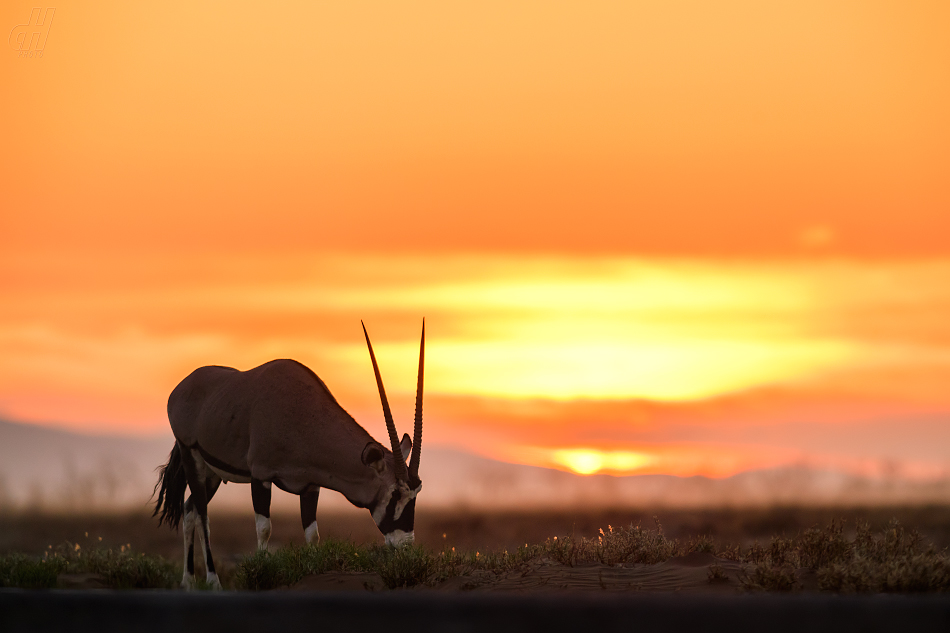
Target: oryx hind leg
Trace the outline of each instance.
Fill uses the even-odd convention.
[[[251,478],[251,484],[252,502],[255,514],[255,521],[258,546],[258,550],[266,550],[271,534],[270,506],[271,502],[271,482]]]
[[[306,543],[319,543],[320,539],[316,516],[319,493],[320,488],[315,488],[314,490],[305,492],[300,495],[300,502],[301,520],[304,531]]]
[[[184,550],[183,577],[181,583],[182,589],[190,590],[194,588],[195,581],[194,556],[195,526],[197,515],[191,496],[190,495],[184,504],[183,526]]]
[[[186,589],[192,588],[194,581],[194,544],[196,539],[203,553],[206,571],[206,579],[213,589],[221,589],[220,581],[216,573],[210,546],[210,529],[207,510],[208,503],[221,483],[221,479],[207,467],[200,455],[194,449],[182,452],[182,460],[191,494],[186,503],[185,568],[182,585]],[[191,517],[191,529],[189,530],[189,517]],[[193,535],[189,543],[189,533]]]

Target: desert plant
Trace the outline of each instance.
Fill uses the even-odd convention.
[[[748,591],[771,591],[788,592],[800,587],[797,581],[795,569],[790,566],[776,566],[766,563],[758,563],[748,572],[740,575],[739,579],[743,588]]]
[[[708,571],[707,578],[709,583],[724,583],[729,581],[729,577],[718,563],[714,563],[708,567]]]
[[[697,538],[690,539],[685,548],[688,552],[715,553],[715,543],[712,538],[706,535],[703,535]]]
[[[820,590],[844,593],[950,591],[950,558],[947,553],[925,545],[919,533],[907,530],[896,521],[892,521],[879,535],[875,536],[867,524],[858,525],[853,539],[845,538],[842,523],[833,521],[828,527],[809,529],[796,538],[775,537],[767,548],[755,543],[740,559],[754,566],[739,578],[746,590],[789,591],[802,587],[797,580],[799,568],[813,570]]]

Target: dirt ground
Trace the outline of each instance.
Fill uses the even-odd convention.
[[[655,516],[667,537],[683,540],[709,535],[718,546],[764,544],[777,535],[792,536],[811,527],[827,525],[831,520],[845,520],[846,531],[860,521],[867,521],[875,531],[880,529],[896,517],[905,527],[918,529],[926,539],[941,548],[950,546],[950,506],[854,508],[718,508],[698,510],[659,508],[628,508],[593,510],[530,512],[484,512],[465,510],[418,511],[416,523],[416,542],[435,551],[455,547],[461,550],[499,551],[530,543],[538,543],[554,536],[594,537],[600,528],[639,524],[653,529]],[[181,534],[162,526],[145,511],[114,515],[90,514],[0,514],[0,553],[17,552],[36,554],[67,541],[87,546],[119,547],[128,544],[136,551],[177,559],[182,553]],[[212,546],[218,560],[237,559],[254,551],[256,540],[253,513],[216,513],[211,509]],[[367,512],[354,509],[351,513],[318,513],[320,536],[363,543],[383,542]],[[274,515],[271,548],[303,543],[303,531],[298,517],[292,514]]]
[[[740,563],[716,559],[712,554],[696,552],[653,565],[610,566],[592,563],[585,563],[569,567],[549,561],[534,562],[522,569],[501,575],[476,571],[469,575],[451,578],[436,587],[420,589],[424,591],[441,591],[502,592],[516,594],[543,592],[671,592],[710,595],[735,594],[739,586],[738,578],[744,569]],[[382,591],[386,587],[378,574],[362,573],[333,572],[305,577],[286,591]],[[720,576],[715,580],[710,580],[710,567],[714,565],[720,568]]]
[[[654,529],[658,521],[667,537],[685,541],[710,536],[718,548],[737,544],[747,548],[752,542],[767,543],[774,536],[793,536],[811,527],[827,525],[832,520],[844,520],[847,532],[860,522],[868,522],[876,532],[895,518],[908,528],[916,528],[927,540],[942,548],[950,546],[950,506],[873,508],[728,508],[689,510],[663,508],[529,512],[421,511],[417,516],[416,541],[435,552],[455,548],[464,551],[500,551],[558,536],[594,537],[600,528],[638,524]],[[480,572],[450,579],[430,591],[501,592],[519,594],[558,592],[667,592],[708,595],[736,594],[743,569],[742,564],[715,558],[712,554],[696,552],[653,565],[610,566],[601,564],[578,564],[572,568],[542,559],[505,575]],[[182,555],[181,534],[162,526],[146,512],[111,515],[0,514],[0,553],[16,552],[36,554],[66,542],[79,543],[83,548],[131,546],[134,551],[176,559]],[[211,512],[212,544],[222,577],[230,576],[242,557],[253,552],[256,545],[253,513],[217,513]],[[318,514],[321,537],[376,544],[383,540],[368,514],[363,511]],[[382,591],[386,586],[377,574],[335,572],[305,578],[285,591]],[[271,548],[303,543],[302,527],[295,514],[274,515]],[[94,580],[77,579],[77,588],[95,587]],[[811,579],[803,577],[798,580],[807,590]],[[719,569],[715,579],[711,579],[711,566]]]

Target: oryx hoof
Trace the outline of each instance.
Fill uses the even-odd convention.
[[[314,522],[305,529],[305,540],[307,544],[319,544],[320,540],[320,536],[316,521]]]
[[[207,577],[207,582],[212,590],[217,591],[223,590],[223,588],[218,577],[216,573],[210,573]]]

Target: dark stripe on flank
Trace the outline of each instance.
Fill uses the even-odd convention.
[[[251,472],[228,464],[216,458],[210,454],[197,443],[189,447],[198,450],[202,457],[207,463],[216,468],[229,474],[244,477],[251,477]]]

